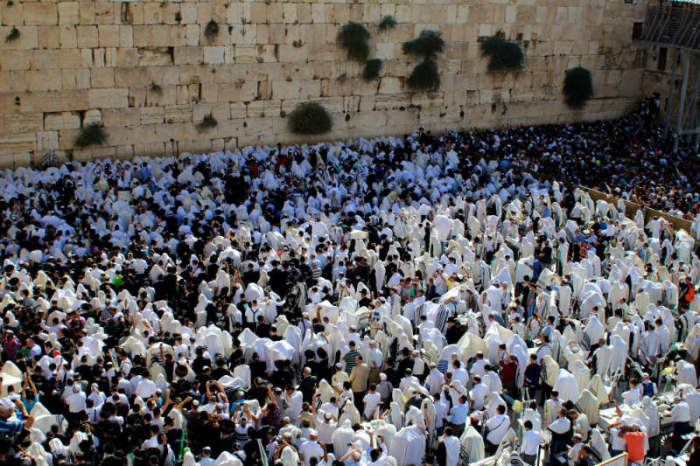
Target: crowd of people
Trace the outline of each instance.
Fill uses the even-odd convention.
[[[617,121],[436,135],[421,131],[405,137],[306,146],[250,148],[237,152],[126,161],[104,160],[38,170],[23,167],[0,175],[0,305],[2,340],[0,419],[0,464],[203,465],[462,465],[496,455],[500,463],[592,465],[625,451],[633,462],[668,452],[700,461],[698,372],[700,363],[700,298],[695,297],[700,265],[694,234],[638,212],[628,219],[621,204],[594,202],[586,192],[559,184],[556,179],[607,189],[650,206],[693,217],[699,210],[697,156],[685,148],[673,156],[655,128],[636,113]]]

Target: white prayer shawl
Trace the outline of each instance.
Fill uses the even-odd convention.
[[[578,399],[579,393],[578,385],[575,376],[565,369],[560,369],[557,380],[553,388],[559,392],[559,399],[565,402],[570,400],[575,402]]]
[[[599,401],[596,397],[589,389],[584,390],[576,401],[576,406],[587,416],[589,423],[593,424],[597,424],[599,420]]]
[[[460,438],[461,447],[460,458],[463,464],[467,464],[476,462],[482,460],[485,456],[484,440],[480,433],[472,426],[468,425]]]
[[[389,454],[395,458],[398,466],[420,465],[425,454],[426,444],[425,437],[422,431],[416,426],[408,426],[401,429],[394,437],[389,448]]]

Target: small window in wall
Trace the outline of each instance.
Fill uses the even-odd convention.
[[[659,51],[657,69],[660,71],[665,71],[666,67],[667,58],[668,50],[666,47],[660,47]]]
[[[635,4],[636,2],[636,0],[625,0],[623,1],[627,4]]]
[[[633,40],[641,40],[642,38],[643,26],[643,22],[634,22],[633,26],[632,39]]]

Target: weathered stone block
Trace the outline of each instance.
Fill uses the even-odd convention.
[[[64,25],[74,25],[79,23],[80,17],[80,6],[79,2],[62,2],[58,4],[58,10],[59,24]]]
[[[224,59],[225,51],[226,47],[220,46],[222,47],[204,47],[204,63],[209,64],[224,64]]]
[[[98,36],[98,31],[97,26],[77,26],[77,33],[78,47],[83,48],[93,48],[98,47],[99,43]]]
[[[57,113],[48,113],[44,114],[44,128],[47,130],[60,130],[80,128],[81,121],[79,115],[74,112],[61,112]]]
[[[120,26],[116,25],[99,25],[98,28],[98,39],[99,47],[116,47],[120,46]]]
[[[23,3],[23,10],[24,24],[29,25],[58,25],[58,14],[57,6],[54,4],[43,2],[38,2],[34,3]]]
[[[90,89],[88,92],[88,101],[89,107],[96,108],[122,108],[128,106],[128,97],[129,93],[128,89]]]
[[[100,110],[92,109],[85,112],[83,120],[83,127],[91,124],[98,124],[102,122],[102,114]]]

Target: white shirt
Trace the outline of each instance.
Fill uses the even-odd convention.
[[[537,455],[538,448],[543,442],[542,438],[541,433],[533,430],[529,430],[524,433],[520,450],[521,453],[525,455],[533,456]]]
[[[77,413],[86,409],[86,397],[84,392],[80,391],[80,392],[71,394],[67,397],[66,402],[71,413]]]
[[[381,394],[374,392],[376,393],[368,393],[364,396],[363,400],[364,404],[364,416],[369,419],[371,418],[377,408],[381,399]]]
[[[466,387],[468,384],[468,379],[469,375],[467,371],[467,370],[462,367],[458,368],[460,369],[453,370],[452,375],[452,379],[456,381],[458,381],[462,383],[462,385]]]
[[[638,388],[630,388],[630,389],[622,393],[623,403],[632,406],[640,401],[640,396]]]
[[[324,451],[320,444],[315,440],[308,440],[303,442],[300,448],[300,452],[303,458],[305,466],[309,466],[311,458],[315,457],[320,461],[324,455]]]
[[[157,389],[156,384],[152,380],[148,379],[143,379],[138,382],[135,390],[135,394],[139,396],[145,400],[152,397],[155,393]]]
[[[688,403],[683,400],[675,405],[671,412],[671,415],[674,423],[677,422],[690,422],[690,409]]]
[[[472,375],[479,376],[483,377],[486,371],[485,370],[486,364],[487,366],[487,361],[483,359],[474,362],[471,369]]]
[[[484,406],[484,402],[485,398],[488,393],[488,389],[486,385],[482,383],[478,383],[480,384],[475,385],[470,392],[470,396],[473,401],[473,410],[481,410]]]

